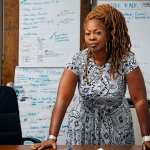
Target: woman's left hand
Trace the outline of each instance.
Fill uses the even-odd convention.
[[[150,150],[150,141],[146,141],[148,142],[144,142],[142,148],[142,150]]]

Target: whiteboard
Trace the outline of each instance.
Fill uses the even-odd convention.
[[[129,30],[129,34],[131,39],[132,45],[132,51],[135,52],[136,58],[143,73],[146,85],[148,99],[150,100],[150,70],[149,72],[150,64],[150,1],[146,0],[130,0],[126,1],[118,0],[97,0],[97,4],[108,3],[117,8],[123,13],[126,19],[127,25]],[[129,94],[127,94],[127,97],[129,97]]]
[[[80,45],[80,0],[19,0],[19,13],[20,11],[19,18],[19,66],[26,67],[64,67],[69,57],[71,57],[75,52],[79,51]]]

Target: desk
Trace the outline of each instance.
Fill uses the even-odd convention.
[[[142,150],[142,147],[140,146],[112,146],[108,145],[110,146],[104,146],[106,147],[101,146],[105,149],[103,150]],[[8,146],[4,145],[0,145],[0,150],[31,150],[29,145],[12,145]],[[96,150],[100,147],[96,145],[85,145],[83,146],[73,146],[73,149],[71,150]],[[62,145],[58,145],[57,148],[57,150],[66,150],[66,146]],[[50,150],[49,148],[48,150]]]

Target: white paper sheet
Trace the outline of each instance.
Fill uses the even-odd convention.
[[[47,138],[51,114],[54,104],[56,100],[56,95],[59,82],[61,74],[62,74],[63,68],[37,68],[17,67],[15,71],[15,82],[14,87],[16,91],[18,97],[20,116],[22,131],[23,137],[30,136],[32,136],[40,139],[43,140]],[[58,139],[60,142],[60,144],[64,144],[65,139],[64,135],[65,135],[66,122],[65,118],[64,121],[63,121]]]
[[[26,67],[64,67],[69,57],[71,57],[75,52],[79,51],[80,45],[80,0],[35,0],[20,0],[19,11],[20,12],[19,19],[19,66]]]

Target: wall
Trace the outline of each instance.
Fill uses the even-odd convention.
[[[3,1],[4,19],[4,24],[3,29],[4,33],[3,41],[4,39],[3,50],[3,57],[2,74],[2,84],[6,85],[5,84],[11,81],[14,81],[14,78],[15,68],[18,63],[18,46],[19,28],[19,1],[17,0],[5,0]]]
[[[3,46],[3,0],[0,0],[0,85],[1,83],[1,78],[2,64],[2,60]]]

